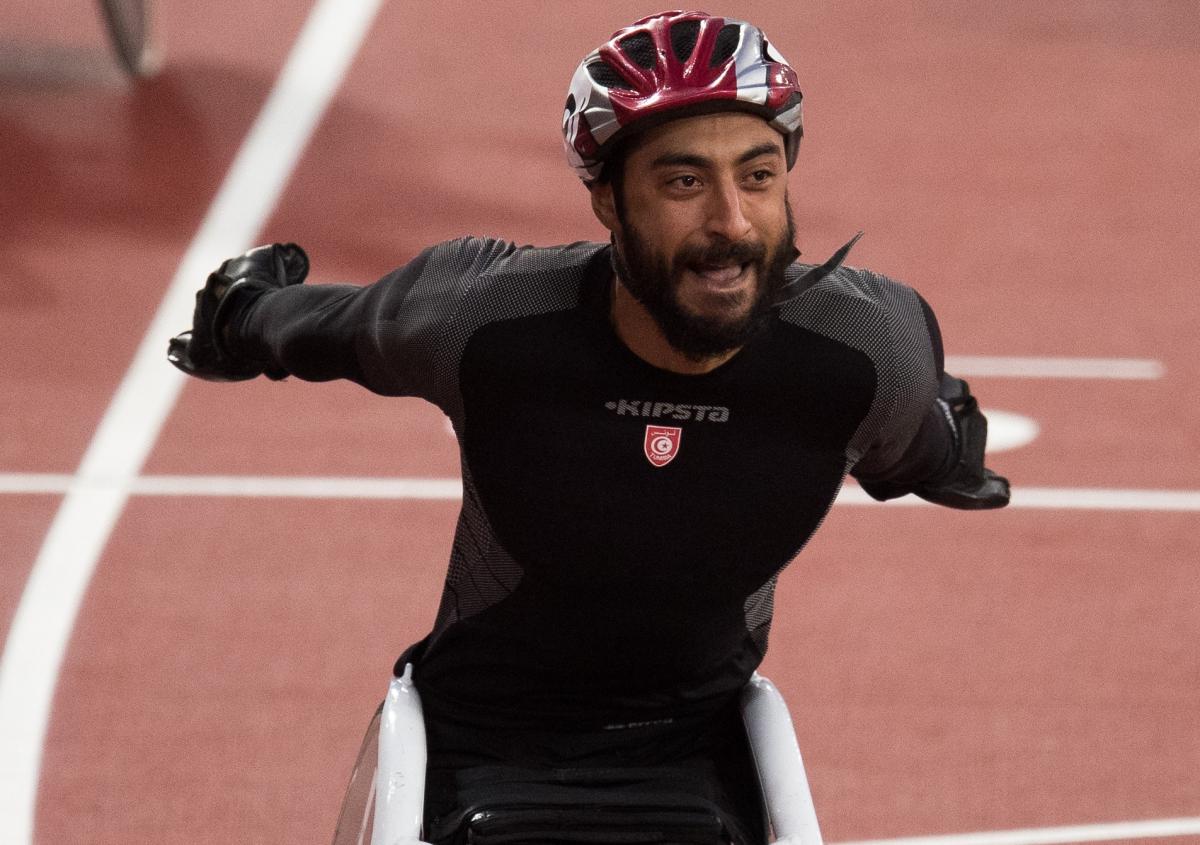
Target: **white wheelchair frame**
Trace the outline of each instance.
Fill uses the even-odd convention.
[[[379,716],[378,757],[372,786],[354,845],[427,845],[421,841],[427,756],[424,720],[420,697],[412,679],[412,665],[408,664],[402,677],[393,678]],[[812,797],[790,714],[781,693],[768,679],[755,673],[742,693],[741,710],[774,840],[779,845],[823,845]]]

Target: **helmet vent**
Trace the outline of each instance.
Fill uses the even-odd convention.
[[[710,63],[710,67],[715,67],[728,61],[733,55],[740,41],[741,29],[737,24],[726,24],[718,33]]]
[[[634,33],[619,42],[622,50],[631,60],[644,69],[653,69],[656,63],[656,52],[653,41],[647,33]]]
[[[677,23],[670,29],[670,40],[673,53],[680,62],[684,62],[691,56],[696,44],[700,27],[700,20],[689,20]]]
[[[611,65],[603,61],[596,61],[587,66],[588,73],[595,82],[605,88],[630,88],[629,84]]]
[[[564,111],[569,114],[574,114],[576,109],[577,103],[576,99],[573,93],[570,93],[567,99],[564,107]]]

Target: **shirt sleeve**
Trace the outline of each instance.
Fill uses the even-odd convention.
[[[315,381],[347,379],[385,396],[417,396],[434,401],[434,359],[445,330],[475,278],[510,247],[502,242],[471,238],[439,244],[422,252],[408,263],[369,286],[336,284],[298,285],[267,292],[252,302],[232,323],[233,347],[241,354],[265,361],[300,379]]]
[[[852,475],[862,482],[883,482],[903,486],[915,485],[944,474],[955,461],[955,440],[950,424],[941,405],[936,401],[937,387],[944,376],[944,351],[940,328],[932,308],[918,293],[910,291],[919,306],[920,321],[915,321],[914,330],[894,333],[901,343],[913,344],[916,348],[908,351],[896,350],[889,361],[881,362],[882,366],[911,366],[913,373],[902,381],[916,380],[917,390],[897,391],[894,398],[896,410],[887,417],[893,424],[883,426],[852,470]]]

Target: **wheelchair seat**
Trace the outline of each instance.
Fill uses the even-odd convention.
[[[426,799],[427,767],[425,722],[410,663],[390,684],[388,694],[369,725],[345,795],[334,836],[334,845],[417,845],[421,843],[536,845],[575,842],[613,845],[647,843],[714,845],[761,845],[769,828],[777,841],[797,845],[822,845],[823,841],[787,704],[771,682],[755,673],[742,693],[741,712],[755,772],[751,777],[761,805],[762,827],[748,839],[744,829],[717,801],[711,776],[683,768],[525,770],[503,767],[474,767],[456,772],[455,810],[431,817]]]
[[[458,773],[459,802],[455,812],[432,821],[429,841],[454,845],[565,845],[570,842],[597,845],[648,845],[746,845],[738,824],[710,796],[711,786],[702,775],[679,768],[529,770],[509,767],[477,767]]]

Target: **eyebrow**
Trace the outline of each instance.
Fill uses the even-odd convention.
[[[652,168],[675,166],[688,166],[702,168],[710,167],[713,163],[712,159],[694,153],[677,153],[667,152],[650,162]],[[764,155],[781,153],[780,145],[769,142],[764,142],[751,148],[745,152],[736,160],[735,165],[740,165]]]

